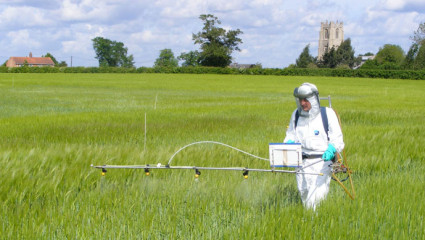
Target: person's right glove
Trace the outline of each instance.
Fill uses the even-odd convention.
[[[333,159],[334,159],[336,151],[335,147],[331,144],[329,144],[327,149],[322,156],[322,159],[325,161],[329,161]]]

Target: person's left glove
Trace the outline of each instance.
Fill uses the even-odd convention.
[[[335,156],[336,151],[335,147],[331,144],[329,144],[327,149],[322,156],[322,158],[324,161],[328,161],[332,160]]]

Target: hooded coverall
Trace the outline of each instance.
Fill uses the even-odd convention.
[[[316,157],[308,158],[304,158],[302,162],[301,167],[314,163],[321,159],[321,155],[328,148],[328,144],[332,144],[338,152],[342,151],[344,147],[343,136],[336,113],[330,108],[326,108],[327,115],[328,119],[329,131],[327,136],[324,128],[320,111],[320,104],[318,98],[318,94],[310,97],[306,98],[311,104],[311,109],[307,112],[303,111],[300,105],[298,97],[296,99],[298,108],[293,112],[284,142],[291,140],[301,144],[303,153],[314,155]],[[318,175],[298,174],[296,176],[298,189],[303,203],[306,208],[312,208],[315,210],[320,201],[324,199],[328,193],[331,177],[331,161],[321,161],[300,171],[302,172],[308,172],[323,173],[323,176]],[[296,128],[295,127],[295,118],[296,111],[300,112]]]

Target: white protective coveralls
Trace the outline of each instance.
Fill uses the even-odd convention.
[[[342,151],[344,147],[343,136],[336,113],[330,108],[326,108],[329,128],[328,137],[325,131],[322,120],[320,109],[320,103],[317,88],[314,84],[304,83],[297,89],[306,88],[310,88],[315,93],[305,98],[311,103],[311,109],[307,112],[303,111],[300,103],[300,99],[296,97],[297,108],[293,113],[286,134],[284,142],[293,141],[296,143],[301,143],[303,153],[314,155],[316,157],[308,158],[304,158],[301,166],[305,166],[314,163],[321,159],[321,155],[327,150],[328,144],[332,144],[338,152]],[[306,208],[312,208],[315,210],[320,201],[324,199],[328,193],[331,177],[331,169],[330,167],[331,161],[321,161],[300,171],[302,172],[324,173],[323,177],[319,175],[297,174],[296,176],[298,189],[303,203]],[[296,111],[299,111],[299,118],[295,129],[295,119]]]

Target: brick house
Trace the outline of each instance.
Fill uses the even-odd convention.
[[[6,64],[7,67],[19,67],[25,65],[25,62],[28,66],[33,67],[53,66],[55,65],[51,58],[49,57],[32,57],[32,52],[31,54],[30,52],[29,57],[10,57]]]

